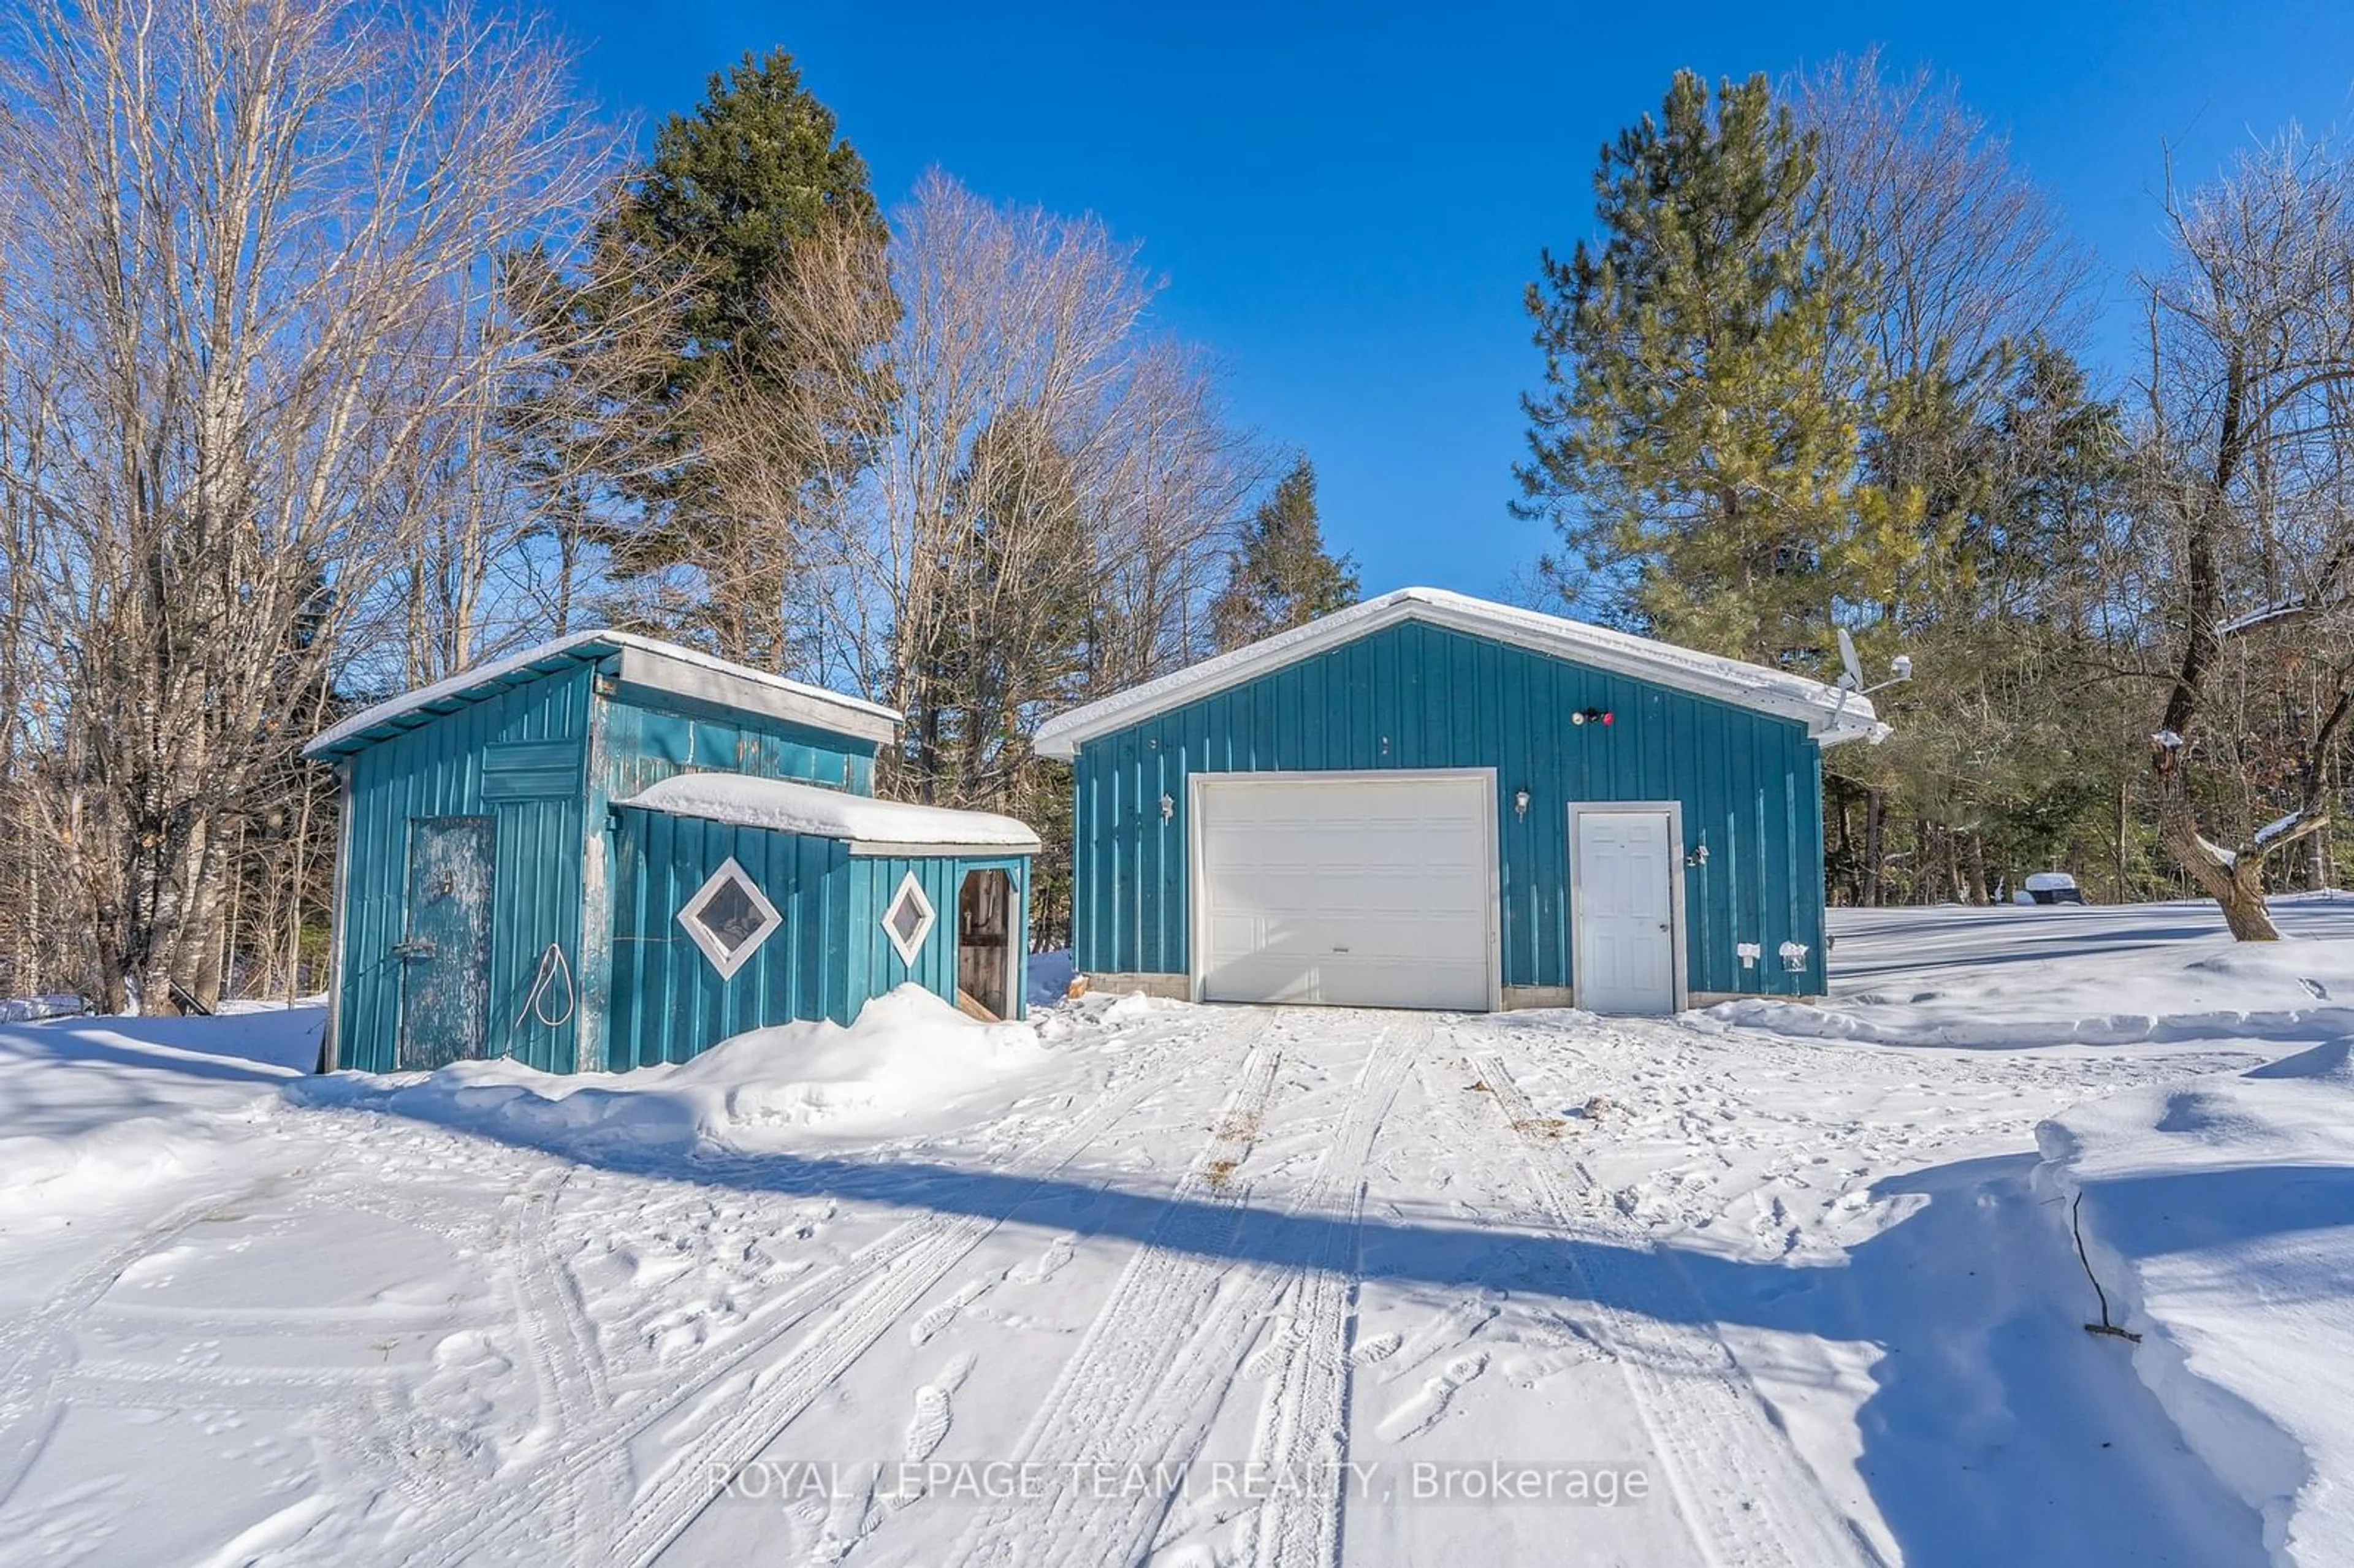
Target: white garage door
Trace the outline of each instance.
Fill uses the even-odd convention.
[[[1204,997],[1214,1001],[1480,1010],[1490,1006],[1494,908],[1493,781],[1487,774],[1334,774],[1271,778],[1239,776],[1204,779],[1199,792],[1199,918]]]

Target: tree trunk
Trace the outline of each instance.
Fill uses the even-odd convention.
[[[2118,903],[2128,902],[2128,849],[2127,839],[2130,783],[2126,779],[2121,778],[2117,789],[2115,825],[2115,879],[2112,901]]]
[[[1865,857],[1865,886],[1863,901],[1868,907],[1879,907],[1883,902],[1884,873],[1884,830],[1885,804],[1881,791],[1877,788],[1867,790],[1866,798]]]
[[[2240,941],[2277,941],[2280,935],[2270,916],[2263,887],[2263,856],[2253,852],[2236,854],[2210,842],[2199,831],[2185,791],[2176,754],[2161,749],[2155,770],[2158,789],[2160,834],[2178,863],[2221,909],[2232,935]]]

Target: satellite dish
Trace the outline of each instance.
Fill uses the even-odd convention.
[[[1852,641],[1847,630],[1843,627],[1836,629],[1838,647],[1844,672],[1838,683],[1842,689],[1852,692],[1860,692],[1865,683]]]

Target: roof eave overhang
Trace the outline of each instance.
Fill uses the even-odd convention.
[[[1497,626],[1444,601],[1416,598],[1409,592],[1366,603],[1184,672],[1191,679],[1169,678],[1159,697],[1143,696],[1161,682],[1046,721],[1033,742],[1037,755],[1070,761],[1087,742],[1257,678],[1270,672],[1404,621],[1416,620],[1799,723],[1819,745],[1831,746],[1856,739],[1882,740],[1890,733],[1861,698],[1830,705],[1710,679],[1702,670],[1662,668],[1659,663],[1620,655],[1608,646],[1503,635]]]
[[[1042,850],[1040,842],[1034,839],[1026,844],[985,843],[945,842],[907,842],[854,839],[848,841],[848,854],[861,858],[891,858],[1023,859],[1035,856]]]

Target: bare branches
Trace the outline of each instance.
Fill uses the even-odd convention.
[[[1858,57],[1840,57],[1796,76],[1787,88],[1799,122],[1818,136],[1819,175],[1838,243],[1874,267],[1881,301],[1872,324],[1882,364],[1901,379],[1934,373],[1974,383],[1999,368],[2006,345],[2033,340],[2069,344],[2086,321],[2091,254],[2069,234],[2056,204],[2011,161],[2009,143],[1962,101],[1956,84],[1925,68],[1902,78],[1884,73],[1876,48]]]
[[[902,782],[912,792],[960,801],[1002,803],[1028,762],[1026,735],[1042,706],[1147,678],[1194,652],[1228,526],[1255,472],[1224,420],[1201,357],[1150,328],[1155,283],[1100,223],[991,204],[935,174],[896,216],[888,247],[853,228],[806,242],[771,281],[768,312],[793,376],[746,378],[720,404],[713,465],[729,510],[747,522],[699,571],[711,585],[755,584],[812,673],[844,677],[911,715]]]
[[[513,510],[489,453],[501,389],[548,346],[513,330],[499,259],[578,228],[608,180],[616,144],[574,106],[562,62],[530,28],[434,5],[404,9],[283,0],[32,0],[19,48],[0,63],[0,257],[14,296],[0,362],[7,398],[35,411],[0,452],[0,482],[26,527],[11,573],[22,582],[27,654],[48,694],[37,747],[53,760],[45,810],[99,933],[94,960],[106,1001],[163,997],[167,978],[203,991],[229,828],[273,763],[323,715],[334,660],[388,615],[417,616],[423,560],[445,561],[436,663],[462,658],[477,630],[493,517]]]
[[[2340,151],[2292,132],[2243,155],[2224,177],[2193,193],[2168,195],[2176,259],[2170,270],[2146,282],[2151,327],[2151,545],[2166,553],[2179,636],[2161,729],[2196,740],[2195,724],[2207,717],[2229,637],[2241,649],[2257,628],[2332,616],[2354,537],[2353,427],[2345,417],[2354,403],[2354,168]],[[2266,856],[2318,827],[2224,851],[2197,829],[2183,746],[2152,748],[2163,833],[2185,868],[2222,904],[2236,935],[2267,940],[2276,934],[2263,906],[2262,867]],[[2338,677],[2329,717],[2307,736],[2308,747],[2327,747],[2344,721],[2344,676]],[[2306,817],[2317,822],[2322,756],[2309,748],[2302,763]],[[2231,604],[2271,607],[2232,617]]]

